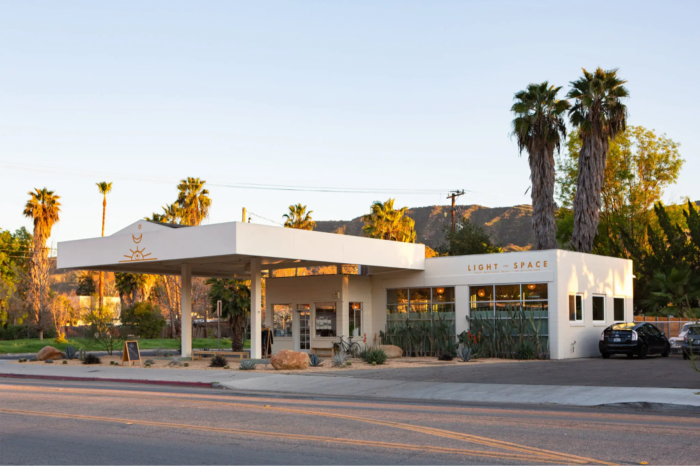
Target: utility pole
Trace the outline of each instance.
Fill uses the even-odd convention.
[[[451,221],[452,219],[452,232],[455,232],[455,203],[456,197],[458,197],[465,194],[465,193],[464,189],[460,191],[451,191],[447,198],[452,200]]]

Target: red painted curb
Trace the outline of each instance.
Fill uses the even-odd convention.
[[[211,388],[211,383],[197,382],[160,381],[154,380],[126,379],[101,378],[89,377],[73,377],[55,376],[41,375],[19,374],[0,374],[0,377],[11,378],[30,379],[53,380],[76,381],[105,382],[144,384],[163,385],[180,386],[202,388]]]

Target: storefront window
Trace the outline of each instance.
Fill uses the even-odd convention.
[[[495,301],[512,301],[517,300],[518,302],[521,298],[520,289],[520,285],[496,285],[495,288]]]
[[[336,307],[335,303],[317,303],[315,306],[315,333],[316,337],[336,337]]]
[[[487,301],[493,301],[494,285],[486,285],[484,286],[478,286],[470,287],[470,302],[480,301],[478,302]]]
[[[484,285],[470,286],[470,321],[492,320],[494,325],[498,320],[506,320],[520,328],[528,328],[544,338],[548,335],[548,286],[545,282],[537,284]],[[488,324],[483,328],[489,328]]]
[[[358,337],[362,335],[362,303],[353,302],[355,303],[350,303],[349,315],[350,317],[350,328],[349,328],[351,336]]]
[[[454,329],[455,311],[454,299],[455,293],[454,287],[436,287],[432,288],[418,288],[387,290],[387,331],[397,328],[406,321],[417,322],[426,322],[432,325],[435,321],[444,320]]]
[[[275,304],[273,307],[273,333],[274,337],[292,337],[292,316],[293,318],[292,307],[290,304]]]

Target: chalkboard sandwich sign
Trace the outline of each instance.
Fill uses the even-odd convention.
[[[126,361],[129,365],[133,365],[137,361],[141,366],[141,361],[140,352],[138,344],[138,341],[124,341],[124,348],[122,360],[122,367]]]

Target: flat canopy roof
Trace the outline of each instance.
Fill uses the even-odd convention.
[[[111,236],[63,242],[58,243],[57,268],[64,269],[179,275],[183,264],[191,264],[193,276],[249,278],[251,260],[260,258],[262,270],[324,265],[347,264],[370,266],[371,273],[393,270],[425,270],[425,247],[421,244],[404,243],[335,234],[236,222],[191,227],[140,220]]]

